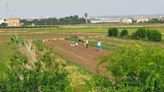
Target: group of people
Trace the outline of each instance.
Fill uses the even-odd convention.
[[[82,44],[87,48],[89,48],[89,40],[83,40],[79,39],[78,41],[71,41],[71,46],[74,47],[79,46],[77,45]],[[103,51],[101,50],[102,46],[100,39],[97,44],[97,47],[99,51]]]

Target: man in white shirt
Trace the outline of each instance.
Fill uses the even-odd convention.
[[[98,51],[102,51],[101,48],[102,48],[101,41],[98,41],[97,48],[100,50]]]

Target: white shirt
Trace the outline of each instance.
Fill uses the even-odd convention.
[[[98,44],[98,46],[101,46],[101,41],[99,41]]]

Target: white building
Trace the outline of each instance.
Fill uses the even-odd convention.
[[[5,19],[0,18],[0,24],[5,23],[6,23],[5,20]]]
[[[147,18],[140,18],[142,19],[137,19],[137,23],[142,22],[148,22],[150,20]]]
[[[131,18],[127,18],[129,19],[122,19],[122,23],[127,23],[128,24],[133,23],[133,19]]]
[[[102,21],[98,20],[91,20],[91,23],[94,23],[92,24],[97,23],[102,23]]]
[[[115,18],[103,17],[98,17],[100,18],[96,17],[94,18],[92,18],[90,19],[91,23],[119,23],[120,21],[120,19],[119,18]]]

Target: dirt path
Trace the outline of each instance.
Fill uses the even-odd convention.
[[[54,49],[54,51],[60,54],[67,60],[74,62],[87,68],[93,72],[96,72],[97,69],[96,68],[97,63],[98,63],[97,61],[98,57],[108,55],[112,54],[111,53],[111,52],[104,50],[101,51],[103,52],[97,51],[97,48],[93,47],[85,48],[84,44],[83,46],[82,44],[77,47],[71,47],[70,45],[70,41],[63,40],[61,41],[49,41],[45,43],[48,46]]]

